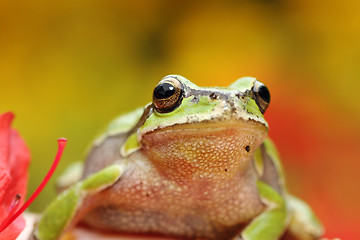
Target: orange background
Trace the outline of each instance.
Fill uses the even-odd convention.
[[[57,175],[72,161],[82,159],[84,150],[100,128],[116,115],[142,105],[150,101],[154,85],[165,75],[175,73],[183,75],[201,86],[219,85],[226,86],[239,77],[247,75],[256,76],[269,87],[272,97],[271,103],[266,115],[270,125],[270,134],[279,148],[286,170],[290,190],[311,204],[327,228],[327,235],[344,239],[359,239],[360,185],[359,162],[360,108],[359,94],[360,84],[360,1],[267,0],[241,1],[110,1],[79,0],[71,1],[16,1],[6,0],[0,2],[0,112],[11,110],[17,115],[14,125],[24,137],[32,152],[29,192],[33,191],[47,171],[56,151],[56,139],[61,136],[67,137],[69,141]],[[54,196],[53,186],[48,186],[32,206],[32,211],[40,211]]]

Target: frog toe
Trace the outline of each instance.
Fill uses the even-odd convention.
[[[305,240],[316,240],[320,238],[324,233],[324,229],[320,222],[314,213],[311,209],[306,203],[299,199],[291,195],[290,195],[288,199],[289,207],[292,214],[292,219],[291,217],[289,228],[289,232],[298,239]]]

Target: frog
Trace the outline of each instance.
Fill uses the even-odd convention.
[[[154,89],[152,102],[129,113],[120,116],[111,122],[102,134],[94,140],[85,161],[80,177],[58,195],[56,199],[48,205],[35,231],[35,238],[39,240],[52,240],[59,239],[80,223],[91,229],[114,232],[118,234],[149,234],[180,239],[237,240],[267,240],[286,239],[313,240],[321,238],[324,228],[308,204],[288,192],[285,183],[284,170],[275,146],[268,136],[269,125],[263,116],[270,103],[270,93],[268,88],[254,77],[242,77],[226,87],[200,87],[180,75],[169,75],[160,80]],[[69,177],[77,175],[71,172]]]

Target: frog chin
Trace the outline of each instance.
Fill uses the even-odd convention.
[[[155,167],[158,169],[159,173],[173,180],[182,181],[198,182],[199,180],[214,180],[214,178],[219,178],[223,179],[230,178],[243,172],[253,156],[255,150],[261,143],[267,134],[268,130],[263,124],[252,120],[240,120],[215,121],[208,121],[195,124],[180,124],[153,131],[142,136],[141,140],[142,150]]]

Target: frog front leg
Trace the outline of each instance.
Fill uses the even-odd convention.
[[[258,181],[257,184],[258,190],[262,200],[267,206],[266,210],[251,221],[247,227],[237,236],[232,240],[277,240],[282,235],[286,228],[287,210],[286,206],[285,201],[282,196],[280,196],[278,192],[264,182]]]
[[[35,234],[36,239],[41,240],[56,240],[70,227],[76,222],[75,217],[79,208],[82,204],[84,199],[89,196],[98,193],[106,188],[111,186],[118,181],[124,172],[126,167],[126,161],[122,161],[121,163],[112,165],[90,176],[74,185],[63,192],[49,205],[43,214],[41,219],[38,224]]]
[[[324,234],[324,229],[322,225],[310,207],[306,203],[294,196],[289,195],[287,199],[288,199],[289,210],[291,213],[291,217],[289,225],[289,229],[288,232],[297,239],[302,240],[311,240],[318,239]]]

